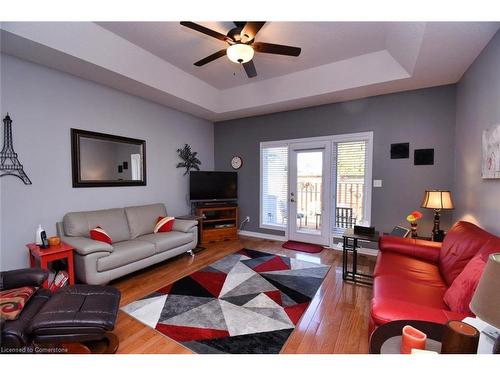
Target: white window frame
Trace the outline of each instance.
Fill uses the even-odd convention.
[[[285,237],[288,238],[288,225],[275,225],[265,224],[262,222],[263,186],[263,162],[262,153],[264,148],[275,147],[288,147],[288,152],[290,152],[290,145],[296,143],[322,141],[330,141],[332,153],[331,156],[332,166],[335,165],[335,170],[332,170],[332,196],[336,194],[336,185],[334,184],[336,176],[336,161],[333,156],[335,144],[339,142],[358,141],[367,141],[366,149],[365,172],[365,189],[364,216],[365,220],[364,224],[371,225],[372,190],[373,188],[372,172],[373,166],[373,131],[362,132],[315,137],[301,138],[274,141],[260,142],[259,162],[260,168],[259,174],[260,178],[259,187],[259,228],[281,231],[285,231]],[[334,221],[333,206],[330,213],[330,219],[333,224]],[[287,187],[287,197],[288,195],[288,185]]]

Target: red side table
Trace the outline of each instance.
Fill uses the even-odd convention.
[[[66,257],[68,263],[69,285],[74,285],[75,282],[74,273],[73,252],[74,248],[62,241],[58,246],[50,246],[44,249],[34,243],[27,244],[30,256],[30,267],[36,267],[37,260],[38,260],[42,269],[48,269],[48,263],[56,260],[65,259]],[[46,280],[43,285],[44,288],[48,288],[48,281]]]

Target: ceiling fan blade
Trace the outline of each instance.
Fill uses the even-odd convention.
[[[210,55],[194,63],[195,66],[202,66],[223,56],[226,55],[226,49],[223,49]]]
[[[259,21],[261,22],[253,21],[249,21],[248,23],[247,21],[241,32],[241,35],[247,35],[249,40],[253,40],[259,31],[264,25],[267,22]]]
[[[299,56],[301,52],[301,48],[283,45],[258,42],[254,42],[252,46],[256,52],[265,53],[284,55],[293,56]]]
[[[193,22],[185,21],[181,21],[180,23],[181,25],[189,28],[199,32],[215,38],[220,40],[225,41],[229,39],[227,36],[198,24],[197,24]]]
[[[257,74],[255,66],[252,60],[248,61],[250,62],[244,63],[242,64],[248,77],[251,78],[252,78],[258,75]]]

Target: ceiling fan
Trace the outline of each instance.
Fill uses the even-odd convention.
[[[193,22],[181,21],[181,25],[215,38],[227,43],[229,46],[214,53],[194,63],[195,66],[202,66],[223,56],[227,55],[232,62],[242,64],[248,77],[251,78],[257,75],[256,69],[252,60],[254,52],[293,56],[299,56],[301,52],[301,48],[283,45],[259,42],[255,42],[255,37],[261,28],[264,26],[265,22],[234,22],[235,26],[225,35]]]

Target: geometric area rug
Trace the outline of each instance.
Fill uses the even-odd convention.
[[[196,353],[213,354],[244,354],[248,353],[271,354],[278,354],[324,280],[330,267],[283,256],[247,249],[242,249],[215,262],[210,265],[125,306],[122,310],[136,319],[185,346]]]

